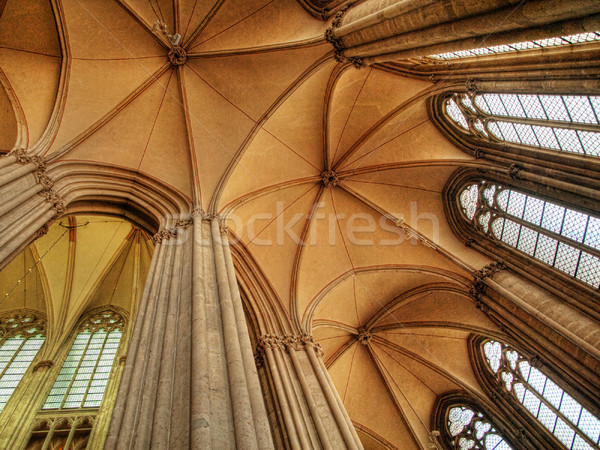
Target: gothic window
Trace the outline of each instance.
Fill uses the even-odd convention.
[[[454,126],[462,133],[494,143],[507,143],[596,157],[600,156],[600,96],[505,94],[486,93],[484,94],[454,94],[445,99],[445,111]]]
[[[555,202],[547,201],[535,196],[526,194],[516,189],[486,180],[481,180],[464,186],[459,195],[459,201],[463,216],[476,230],[494,240],[502,242],[595,288],[600,287],[600,218],[583,213]]]
[[[83,323],[42,410],[84,408],[96,408],[100,406],[118,348],[124,326],[124,320],[119,314],[111,310],[106,310],[93,315]]]
[[[509,450],[512,448],[497,431],[488,418],[474,408],[464,405],[452,405],[447,409],[446,432],[448,433],[453,448],[461,450],[473,449],[492,450]]]
[[[433,55],[428,57],[439,60],[447,60],[484,55],[488,55],[511,52],[518,52],[526,50],[543,48],[569,45],[600,40],[600,31],[596,32],[591,32],[529,41],[520,42],[502,45],[465,50]]]
[[[488,340],[483,343],[482,347],[487,369],[496,382],[498,389],[502,389],[515,399],[543,426],[549,431],[568,449],[586,449],[597,448],[600,441],[600,421],[577,401],[533,365],[531,361],[519,354],[516,350],[505,344],[494,340]]]
[[[35,314],[11,314],[0,318],[0,412],[3,409],[27,370],[31,364],[45,340],[45,325]]]

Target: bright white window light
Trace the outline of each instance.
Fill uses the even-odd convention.
[[[591,32],[565,36],[529,41],[479,48],[433,55],[427,56],[430,58],[444,60],[448,60],[494,54],[512,52],[517,52],[531,49],[552,47],[576,44],[600,40],[600,31]]]

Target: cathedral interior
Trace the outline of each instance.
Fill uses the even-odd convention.
[[[292,449],[600,449],[600,3],[596,0],[91,0],[0,0],[0,447],[10,449],[183,449],[187,448]]]

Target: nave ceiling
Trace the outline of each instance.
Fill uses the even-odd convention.
[[[445,220],[442,190],[455,169],[475,164],[472,158],[448,141],[429,119],[425,99],[440,88],[432,82],[408,78],[376,67],[358,69],[337,62],[324,36],[328,23],[311,16],[296,0],[211,1],[120,0],[100,2],[8,0],[0,18],[0,119],[6,125],[0,134],[1,151],[24,148],[47,159],[49,167],[69,167],[76,179],[77,166],[127,169],[171,187],[193,207],[226,217],[231,236],[263,272],[274,293],[273,307],[285,320],[284,332],[313,334],[321,344],[333,380],[367,447],[413,448],[427,443],[426,429],[436,396],[458,388],[481,394],[468,358],[467,343],[470,332],[499,333],[468,295],[471,271],[491,262],[459,241]],[[87,232],[95,235],[90,249],[69,256],[71,241],[63,240],[28,278],[31,288],[27,297],[16,291],[1,308],[26,307],[45,312],[51,323],[62,314],[72,322],[93,302],[91,287],[101,282],[80,284],[87,274],[72,275],[71,299],[88,299],[88,303],[63,304],[65,267],[97,267],[87,276],[99,280],[120,257],[126,267],[130,256],[116,256],[136,235],[143,240],[142,267],[148,267],[152,247],[145,233],[126,224],[95,223],[100,216],[71,216],[61,219],[2,273],[1,286],[9,286],[64,229],[66,222],[90,224],[72,230],[78,243]],[[180,35],[188,59],[182,66],[170,63],[168,39],[152,26],[159,19]],[[403,221],[419,234],[411,239],[399,225]],[[370,335],[367,346],[358,339]]]

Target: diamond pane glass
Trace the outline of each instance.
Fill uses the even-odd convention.
[[[49,396],[42,409],[63,409],[99,407],[108,381],[108,376],[111,370],[121,337],[121,331],[116,329],[108,332],[101,330],[95,332],[83,331],[79,333],[74,342]]]
[[[39,350],[44,342],[44,337],[39,335],[31,338],[15,337],[6,339],[0,348],[0,412],[3,409]]]
[[[575,44],[600,40],[600,32],[590,32],[566,36],[549,38],[540,40],[527,41],[488,47],[483,47],[467,50],[458,51],[432,55],[428,56],[430,58],[445,60],[450,60],[460,58],[471,57],[479,55],[495,54],[499,53],[516,52],[537,48],[550,47]]]
[[[506,380],[512,377],[518,381],[513,385],[512,394],[523,406],[530,413],[561,442],[569,449],[592,448],[600,442],[600,421],[577,401],[551,380],[541,371],[532,365],[515,350],[505,344],[498,341],[488,340],[483,343],[482,348],[489,371],[498,381],[497,388],[512,392],[507,386]],[[514,365],[515,357],[518,363]]]

